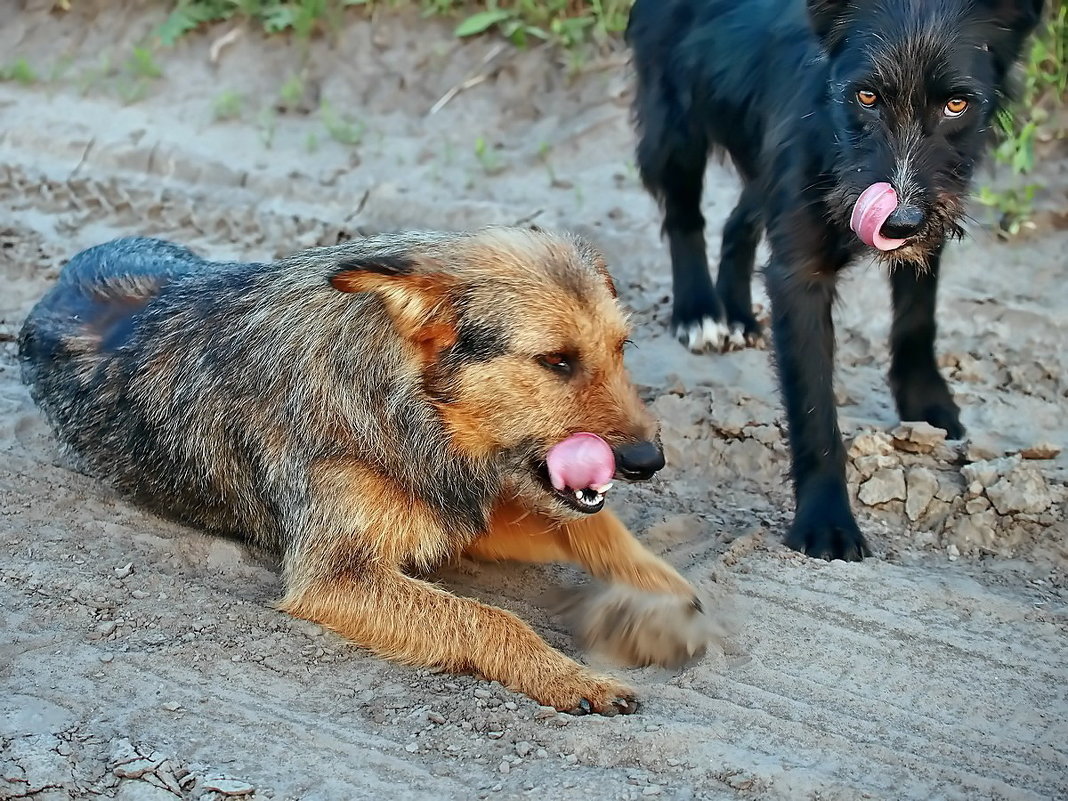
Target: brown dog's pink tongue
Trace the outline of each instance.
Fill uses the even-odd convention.
[[[566,487],[573,490],[598,489],[610,483],[615,472],[615,460],[611,449],[606,442],[595,434],[587,433],[576,433],[551,448],[546,457],[546,461],[551,482],[555,489],[562,492]]]
[[[885,251],[893,250],[905,244],[906,240],[886,238],[880,233],[882,226],[897,207],[898,203],[896,192],[889,183],[879,182],[868,187],[859,197],[851,214],[850,227],[866,245]]]

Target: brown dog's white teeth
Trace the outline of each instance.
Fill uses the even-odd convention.
[[[613,484],[612,481],[604,484],[591,486],[590,488],[596,492],[603,495],[612,488]]]

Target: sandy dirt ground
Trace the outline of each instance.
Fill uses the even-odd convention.
[[[785,549],[779,539],[790,510],[783,425],[767,351],[689,355],[667,333],[668,268],[657,215],[632,166],[628,71],[622,53],[592,63],[573,81],[545,50],[515,52],[488,39],[458,45],[445,26],[403,15],[360,22],[308,49],[243,30],[212,62],[210,48],[229,26],[192,36],[156,56],[163,76],[140,84],[123,62],[161,18],[129,3],[75,3],[82,10],[59,18],[14,2],[0,7],[0,55],[27,57],[45,83],[0,83],[0,798],[212,799],[237,795],[282,799],[641,799],[1068,798],[1068,547],[1066,543],[1068,275],[1068,153],[1048,154],[1037,229],[1021,240],[1002,244],[981,224],[948,256],[940,313],[940,356],[973,437],[954,444],[923,428],[899,429],[884,380],[889,304],[885,276],[863,264],[846,280],[840,309],[839,397],[857,509],[878,555],[860,564],[815,562]],[[275,564],[241,547],[160,521],[70,468],[18,378],[14,340],[24,315],[75,251],[115,236],[142,233],[174,238],[212,256],[261,259],[382,229],[467,227],[528,221],[583,231],[604,249],[637,325],[631,370],[663,422],[670,466],[655,482],[620,490],[613,504],[645,541],[721,602],[735,626],[723,649],[682,670],[618,670],[640,689],[645,706],[629,718],[575,718],[545,710],[497,685],[386,664],[312,624],[289,619],[271,608],[280,588]],[[570,635],[542,601],[551,588],[584,580],[569,567],[463,566],[440,574],[445,585],[517,611],[557,646],[574,653]],[[729,169],[711,167],[707,203],[713,245],[738,188]],[[290,76],[303,70],[306,98],[265,116]],[[215,101],[228,90],[244,97],[241,119],[218,121]],[[331,139],[316,108],[323,102],[355,123]],[[427,113],[451,89],[480,74],[483,79]]]

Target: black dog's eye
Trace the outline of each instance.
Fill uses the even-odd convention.
[[[943,112],[944,117],[955,118],[960,116],[967,110],[969,103],[965,98],[959,97],[954,97],[949,100],[944,107]]]
[[[867,108],[872,108],[877,104],[878,100],[877,94],[869,90],[859,90],[856,94],[858,102],[863,106]]]
[[[537,361],[544,367],[549,370],[562,376],[570,376],[574,370],[574,357],[566,353],[554,352],[537,357]]]

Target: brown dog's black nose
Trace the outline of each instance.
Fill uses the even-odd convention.
[[[909,204],[903,204],[894,209],[881,227],[880,232],[884,237],[891,239],[905,239],[916,234],[921,228],[925,221],[925,215],[922,209],[917,206]]]
[[[643,441],[619,447],[615,451],[617,474],[623,478],[630,480],[643,480],[649,478],[665,466],[665,460],[663,452],[656,443],[649,441]]]

